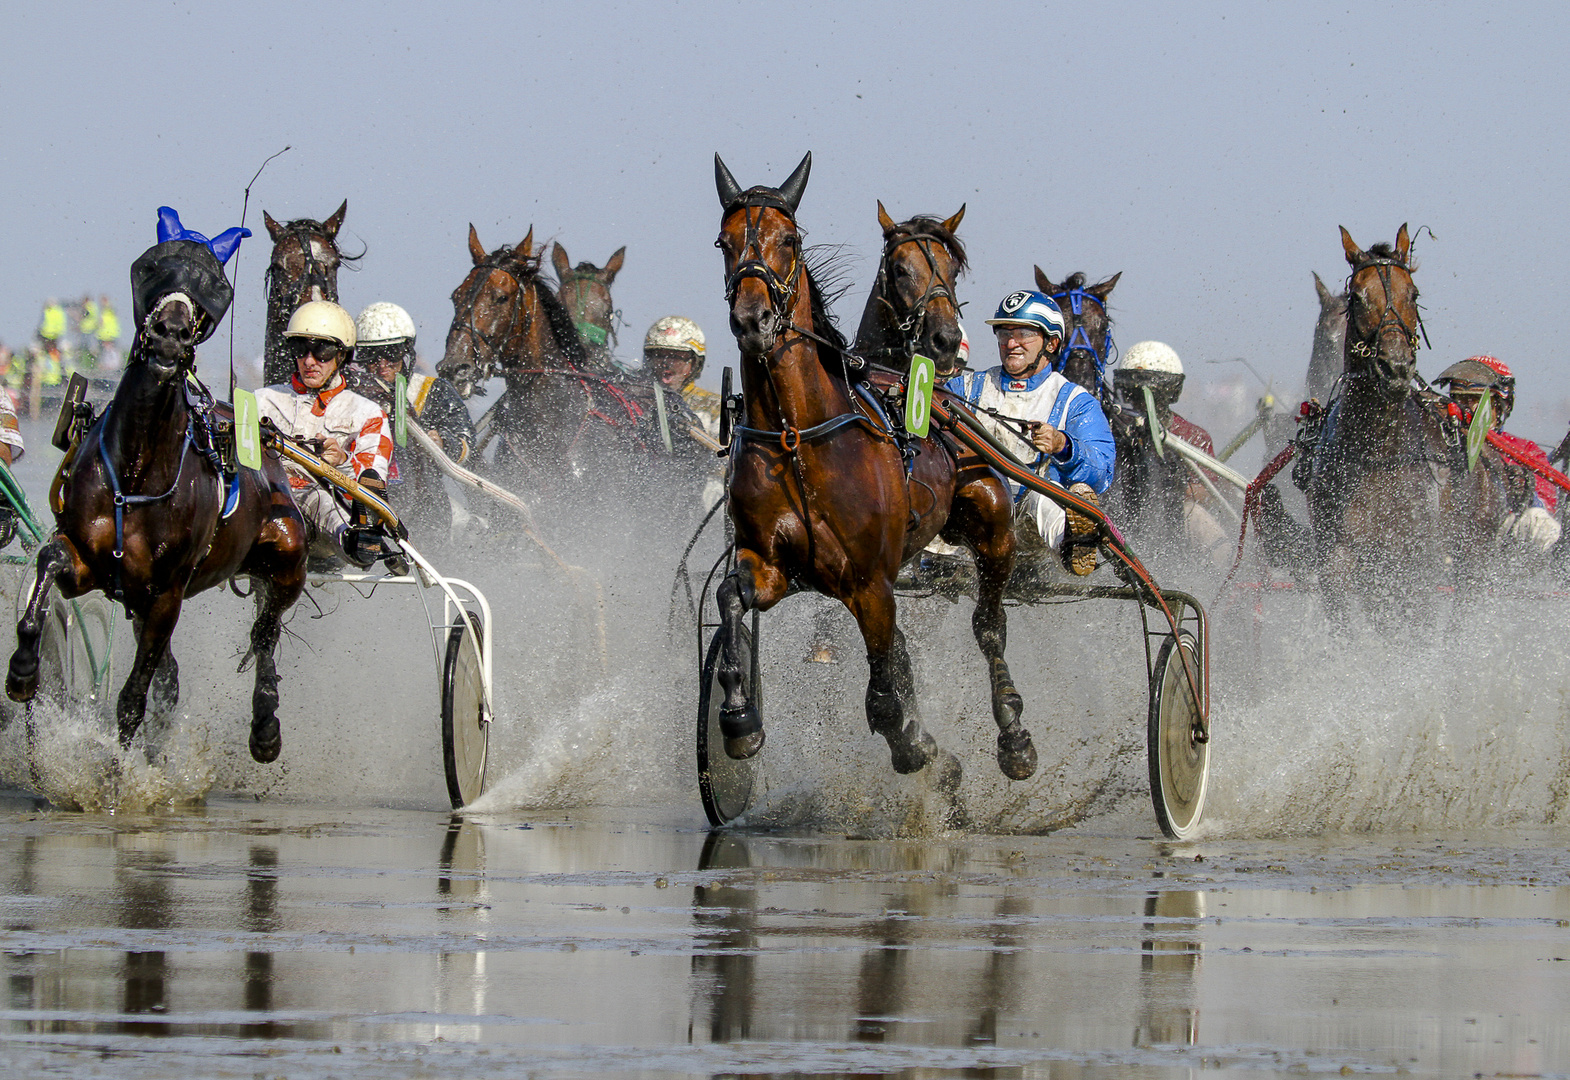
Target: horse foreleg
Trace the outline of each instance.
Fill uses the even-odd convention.
[[[1022,780],[1034,775],[1037,768],[1037,755],[1029,732],[1020,721],[1024,705],[1005,659],[1007,625],[1002,593],[1014,567],[1016,548],[1010,504],[1006,492],[975,486],[974,499],[958,499],[952,519],[955,538],[969,544],[975,552],[978,570],[978,594],[972,622],[974,636],[989,666],[993,715],[999,731],[997,757],[1001,771],[1011,779]]]
[[[905,721],[905,710],[914,698],[914,680],[905,640],[895,623],[895,604],[891,586],[886,581],[881,587],[871,586],[845,599],[846,606],[856,618],[867,646],[870,674],[866,697],[866,711],[870,730],[885,737],[890,749],[892,765],[897,773],[907,774],[921,770],[938,755],[938,746],[915,720]]]
[[[37,572],[28,602],[17,625],[17,647],[9,662],[6,684],[7,695],[16,702],[29,702],[36,692],[39,679],[39,643],[48,609],[50,589],[59,581],[63,594],[70,596],[80,595],[88,573],[73,545],[64,537],[57,536],[39,549],[36,562]]]
[[[183,589],[174,588],[155,596],[139,624],[137,650],[130,674],[117,700],[117,718],[119,741],[122,748],[128,747],[141,725],[145,716],[149,689],[156,671],[164,662],[183,602]]]
[[[760,714],[754,702],[749,699],[744,675],[741,639],[744,617],[752,609],[770,607],[786,594],[785,576],[772,567],[765,566],[750,552],[744,552],[737,566],[717,588],[716,597],[720,611],[722,642],[718,678],[725,695],[719,718],[727,755],[734,759],[750,758],[762,748],[765,738]]]
[[[281,629],[282,615],[285,605],[278,599],[279,590],[267,583],[254,579],[257,592],[257,617],[252,629],[250,651],[255,660],[256,676],[253,694],[253,715],[249,746],[253,759],[260,763],[271,763],[277,759],[281,751],[281,728],[276,712],[279,701],[275,652]]]

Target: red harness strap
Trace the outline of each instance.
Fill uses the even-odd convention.
[[[1487,441],[1504,456],[1532,471],[1566,492],[1570,492],[1570,477],[1549,465],[1533,461],[1498,437],[1494,431],[1490,430],[1486,434]]]
[[[1260,527],[1259,517],[1260,513],[1260,492],[1280,472],[1296,453],[1297,443],[1288,443],[1245,489],[1244,505],[1241,516],[1240,530],[1234,562],[1221,588],[1223,592],[1231,582],[1240,565],[1244,550],[1249,521],[1254,518],[1256,529]]]

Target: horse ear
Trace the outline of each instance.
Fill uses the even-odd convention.
[[[1403,223],[1398,232],[1396,243],[1396,253],[1399,260],[1403,265],[1408,265],[1411,242],[1408,231],[1408,223]]]
[[[624,264],[625,246],[617,249],[605,264],[604,271],[606,278],[605,284],[609,286]]]
[[[1363,260],[1363,253],[1344,227],[1340,227],[1341,237],[1346,258],[1349,264],[1355,267]]]
[[[952,233],[956,231],[966,212],[966,204],[962,204],[958,211],[951,217],[947,219],[943,222],[943,226],[948,232]]]
[[[1121,276],[1121,270],[1108,279],[1098,284],[1090,286],[1086,291],[1104,303],[1115,287]]]
[[[1316,272],[1311,272],[1313,277],[1317,294],[1322,307],[1326,306],[1334,300],[1334,296],[1324,284]]]
[[[468,246],[474,264],[479,265],[486,257],[486,251],[478,237],[475,227],[470,223],[469,227]]]
[[[335,239],[345,217],[347,208],[347,200],[345,199],[337,210],[323,222],[323,229],[329,237]]]
[[[887,234],[895,229],[896,224],[891,217],[886,211],[883,204],[878,199],[877,204],[878,222],[883,232]]]
[[[1055,286],[1045,274],[1039,266],[1034,266],[1034,277],[1038,290],[1049,295],[1058,291],[1057,286]]]
[[[264,210],[264,224],[270,236],[275,243],[278,240],[283,227]]]
[[[527,259],[533,254],[533,228],[532,223],[524,239],[514,248],[514,253],[517,257]]]
[[[558,278],[558,282],[565,282],[570,272],[571,264],[567,253],[559,242],[553,242],[551,255],[552,263]]]
[[[809,150],[796,168],[779,189],[786,204],[794,215],[798,207],[810,174],[812,154]]]
[[[717,191],[722,208],[729,207],[743,192],[716,151],[715,158],[715,175]]]

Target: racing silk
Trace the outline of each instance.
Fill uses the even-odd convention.
[[[681,390],[681,397],[707,434],[717,441],[719,436],[720,406],[719,394],[699,387],[694,383],[690,383]]]
[[[440,435],[443,452],[457,464],[467,459],[476,441],[474,424],[464,401],[449,381],[415,372],[407,376],[407,403],[409,414],[428,430],[433,430]],[[348,371],[350,390],[371,400],[391,417],[393,388],[359,365],[354,365]]]
[[[1537,464],[1548,465],[1549,460],[1545,452],[1533,441],[1496,430],[1495,435],[1513,450]],[[1558,488],[1550,481],[1544,477],[1534,473],[1535,489],[1534,505],[1541,505],[1551,513],[1556,511],[1558,495]]]
[[[335,373],[331,381],[319,391],[310,390],[293,375],[289,383],[264,387],[256,392],[260,415],[269,418],[284,433],[297,439],[333,439],[349,454],[347,464],[357,479],[369,468],[384,480],[389,476],[392,445],[387,418],[376,404],[348,389],[342,375]],[[315,487],[318,482],[297,466],[286,462],[291,487],[297,491]]]
[[[1068,440],[1062,451],[1051,456],[1040,452],[1031,463],[1037,472],[1065,487],[1083,482],[1102,495],[1112,484],[1116,452],[1112,433],[1098,399],[1054,370],[1045,370],[1025,380],[1007,375],[1001,365],[982,372],[969,372],[950,380],[944,387],[974,406],[994,410],[1006,416],[1045,422],[1064,433]],[[1006,445],[1020,445],[1019,433],[985,413],[978,412],[978,420]]]

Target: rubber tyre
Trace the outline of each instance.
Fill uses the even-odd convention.
[[[722,646],[722,631],[715,631],[702,668],[696,735],[699,794],[709,822],[714,828],[725,825],[752,807],[760,787],[761,752],[746,760],[733,760],[726,754],[718,714],[725,694],[717,676]],[[742,626],[743,677],[750,688],[750,699],[763,715],[757,644],[749,630]]]
[[[1172,840],[1192,839],[1201,823],[1208,786],[1209,743],[1195,742],[1191,733],[1198,705],[1193,699],[1177,649],[1185,649],[1198,679],[1204,677],[1193,635],[1183,630],[1177,639],[1165,637],[1151,676],[1147,737],[1150,786],[1156,817],[1163,834]]]
[[[461,621],[450,630],[442,671],[442,731],[444,768],[452,809],[459,809],[474,802],[484,792],[488,760],[489,718],[483,717],[483,684],[481,660],[484,628],[477,613],[471,613],[477,633],[472,636]]]

